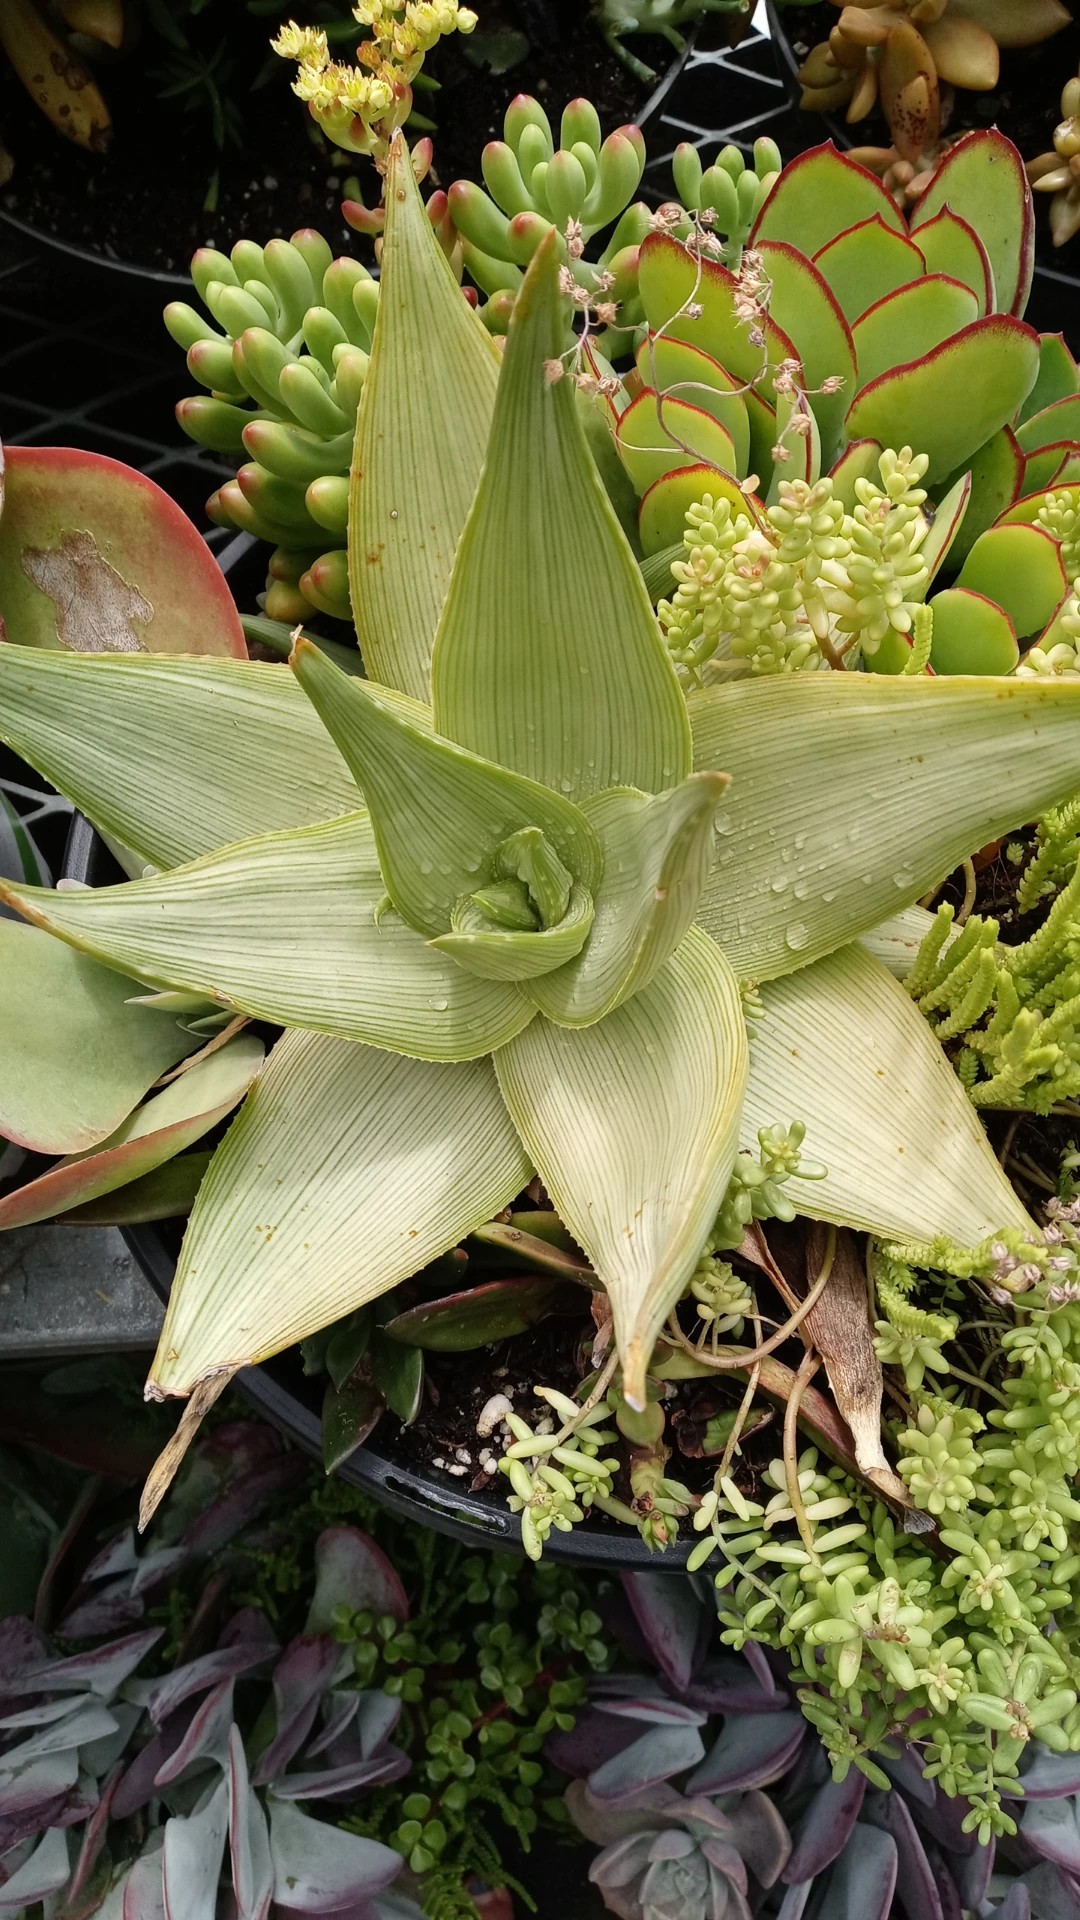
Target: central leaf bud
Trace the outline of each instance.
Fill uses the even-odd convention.
[[[554,927],[565,918],[570,901],[574,878],[540,828],[526,826],[502,841],[495,854],[492,880],[472,895],[473,903],[498,927],[525,932]]]

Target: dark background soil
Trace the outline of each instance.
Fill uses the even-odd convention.
[[[263,240],[311,224],[339,246],[349,233],[339,213],[345,179],[356,172],[369,204],[379,196],[371,161],[341,152],[325,140],[289,86],[293,67],[266,52],[277,16],[252,17],[237,7],[230,18],[228,95],[242,115],[242,144],[217,154],[205,104],[188,113],[177,100],[162,99],[153,74],[168,49],[147,34],[131,55],[95,69],[115,123],[109,152],[85,153],[60,137],[33,106],[5,62],[0,59],[0,129],[16,165],[0,205],[39,231],[118,259],[183,276],[194,248],[207,243],[226,248],[240,236]],[[607,48],[582,0],[480,0],[474,51],[511,33],[528,46],[526,57],[499,74],[467,57],[470,41],[454,35],[438,45],[424,70],[439,82],[439,92],[416,92],[416,106],[436,123],[434,184],[447,185],[462,174],[479,178],[482,146],[501,134],[504,109],[516,92],[533,92],[546,107],[555,125],[567,99],[584,94],[596,104],[605,132],[636,118],[653,90]],[[664,40],[636,36],[633,52],[662,75],[674,56]],[[350,59],[352,38],[336,51]],[[324,11],[314,3],[302,20]]]

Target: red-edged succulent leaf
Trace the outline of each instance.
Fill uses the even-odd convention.
[[[643,495],[639,506],[639,538],[646,558],[675,546],[681,547],[688,509],[709,494],[714,500],[727,499],[735,511],[745,507],[745,499],[735,479],[703,464],[682,467],[662,476],[651,484]]]
[[[971,550],[958,577],[957,586],[991,599],[1009,616],[1016,634],[1022,640],[1043,630],[1054,615],[1069,587],[1058,543],[1039,526],[995,527],[980,536]]]
[[[988,255],[994,278],[997,311],[1018,316],[1026,308],[1034,267],[1034,215],[1031,191],[1021,157],[1007,137],[994,129],[967,133],[948,151],[914,210],[910,226],[917,243],[920,229],[946,206],[977,230]]]
[[[712,416],[730,435],[734,449],[734,472],[746,473],[750,442],[746,402],[740,383],[712,357],[686,342],[646,335],[641,342],[636,355],[636,365],[642,381],[642,390],[652,389],[670,399],[677,398]]]
[[[847,513],[852,513],[859,500],[854,485],[858,479],[869,479],[877,482],[880,477],[879,461],[882,449],[879,442],[869,439],[851,441],[830,470],[834,495],[843,505]]]
[[[788,1770],[806,1738],[806,1722],[798,1711],[734,1716],[726,1722],[715,1744],[687,1783],[687,1791],[709,1795],[762,1786],[778,1779]]]
[[[1038,334],[1021,322],[1000,314],[979,319],[921,358],[887,372],[860,391],[846,418],[849,438],[869,437],[891,447],[912,446],[929,455],[927,482],[931,486],[958,472],[977,450],[1015,417],[1036,376],[1038,367]]]
[[[925,356],[979,317],[976,296],[963,282],[940,274],[929,274],[885,297],[865,312],[851,331],[858,362],[858,388],[864,387],[896,365],[898,349],[906,362]]]
[[[966,589],[950,588],[936,596],[933,602],[934,626],[930,663],[935,673],[945,675],[997,675],[1010,673],[1019,661],[1019,651],[1015,628],[1007,613],[991,599]]]
[[[364,1532],[351,1526],[326,1529],[318,1538],[315,1549],[316,1585],[304,1629],[308,1635],[330,1632],[335,1608],[346,1605],[351,1611],[371,1611],[376,1617],[391,1615],[400,1626],[408,1618],[408,1601],[400,1580],[388,1558]]]
[[[1052,443],[1040,448],[1025,459],[1023,473],[1022,489],[1023,493],[1046,492],[1060,479],[1074,478],[1073,465],[1080,453],[1074,441]]]
[[[275,1666],[272,1677],[275,1717],[274,1737],[262,1753],[252,1771],[252,1784],[265,1786],[281,1774],[303,1745],[314,1724],[323,1697],[330,1685],[338,1659],[339,1647],[328,1635],[303,1635],[291,1642]]]
[[[947,205],[920,226],[918,232],[918,249],[924,258],[927,272],[945,274],[969,286],[976,298],[980,318],[995,309],[995,290],[993,274],[986,248],[973,226]]]
[[[950,566],[960,566],[978,537],[1011,508],[1023,493],[1024,459],[1012,428],[1005,427],[987,441],[951,480],[955,484],[967,471],[971,480],[971,495],[966,513],[950,554]]]
[[[144,651],[227,654],[246,659],[246,643],[230,590],[211,552],[184,513],[160,487],[139,472],[104,456],[77,449],[17,447],[7,449],[0,531],[0,636],[19,644],[93,652]]]
[[[844,414],[857,385],[856,354],[851,331],[843,311],[821,270],[795,245],[763,238],[758,248],[772,287],[770,313],[796,346],[811,407],[819,426],[824,464],[832,461],[841,435]],[[838,392],[824,393],[822,384],[831,377],[839,377],[843,383]]]
[[[195,1711],[181,1740],[169,1756],[159,1767],[154,1777],[154,1786],[165,1787],[177,1782],[196,1762],[216,1764],[224,1769],[227,1758],[229,1733],[233,1718],[234,1681],[227,1678],[211,1689]]]
[[[641,494],[662,475],[703,462],[729,474],[737,471],[734,441],[725,426],[702,408],[678,397],[664,398],[647,388],[621,413],[616,432],[616,442],[622,462],[636,489]]]
[[[1063,442],[1080,443],[1080,394],[1073,394],[1052,402],[1038,412],[1030,415],[1017,429],[1017,440],[1024,453],[1030,455],[1053,444]]]
[[[167,1219],[183,1218],[189,1214],[213,1156],[209,1150],[180,1155],[147,1174],[105,1195],[67,1210],[64,1215],[64,1226],[129,1226]]]
[[[551,1314],[581,1312],[584,1296],[580,1286],[549,1275],[498,1279],[409,1308],[384,1324],[383,1332],[392,1339],[424,1350],[454,1352],[469,1351],[521,1333]]]
[[[1047,407],[1080,391],[1080,371],[1062,334],[1041,334],[1040,339],[1040,365],[1036,382],[1021,411],[1021,421],[1025,421]]]
[[[1016,499],[1014,503],[1000,514],[996,524],[1004,526],[1017,525],[1031,525],[1036,523],[1041,509],[1045,503],[1045,491],[1030,494],[1025,494]],[[1057,490],[1063,497],[1064,504],[1074,510],[1080,506],[1080,480],[1071,482]]]
[[[160,1726],[169,1715],[191,1698],[252,1670],[270,1660],[277,1650],[275,1640],[237,1642],[228,1646],[220,1646],[174,1670],[158,1683],[146,1701],[146,1710],[156,1725]]]
[[[903,233],[905,224],[896,204],[877,177],[840,152],[829,142],[803,152],[785,168],[761,210],[750,237],[752,247],[764,241],[788,242],[813,258],[832,238],[878,215],[886,226]]]
[[[972,489],[971,478],[969,474],[963,476],[944,496],[938,505],[920,552],[929,574],[929,585],[933,583],[941,569],[949,562],[970,504]]]
[[[926,271],[947,271],[939,264],[929,267],[922,250],[905,233],[886,223],[879,211],[835,236],[814,255],[814,265],[827,283],[850,325],[879,300],[922,277]]]
[[[736,279],[724,266],[708,260],[699,263],[670,235],[653,233],[643,242],[639,257],[639,293],[648,324],[655,331],[663,329],[666,338],[688,342],[714,358],[741,383],[759,380],[765,357],[773,369],[784,359],[799,359],[794,344],[772,317],[763,317],[761,324],[765,339],[765,352],[750,341],[750,330],[735,311]],[[683,311],[690,304],[702,309],[696,318]],[[771,400],[771,385],[766,379],[761,386]],[[751,458],[755,458],[752,415]]]

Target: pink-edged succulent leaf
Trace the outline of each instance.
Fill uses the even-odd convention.
[[[994,310],[995,304],[994,278],[986,248],[974,227],[948,206],[943,206],[940,211],[921,225],[918,232],[918,249],[925,261],[928,273],[945,274],[969,286],[976,298],[980,317]]]
[[[154,1777],[154,1787],[165,1788],[180,1780],[190,1768],[213,1762],[223,1769],[227,1768],[229,1735],[233,1719],[234,1680],[230,1678],[222,1681],[209,1691],[193,1715],[186,1731],[176,1748],[159,1767]]]
[[[852,326],[869,308],[888,295],[922,277],[926,271],[949,271],[939,264],[929,268],[923,252],[905,233],[888,224],[877,210],[869,217],[833,237],[814,256],[814,264]]]
[[[67,1210],[64,1216],[64,1226],[131,1226],[155,1221],[185,1217],[190,1213],[212,1158],[210,1150],[180,1155],[123,1187]]]
[[[790,1766],[806,1737],[806,1723],[800,1712],[785,1711],[758,1715],[731,1716],[725,1723],[717,1740],[688,1783],[688,1790],[700,1794],[722,1793],[762,1786],[780,1777]]]
[[[580,1285],[547,1274],[498,1279],[409,1308],[385,1323],[383,1331],[389,1338],[427,1351],[466,1352],[521,1333],[552,1314],[580,1312],[584,1297]]]
[[[732,1841],[739,1855],[759,1883],[764,1887],[771,1887],[780,1877],[791,1852],[791,1836],[779,1811],[768,1794],[755,1790],[741,1793],[738,1799],[727,1811]]]
[[[979,318],[978,303],[970,288],[961,281],[941,274],[927,274],[917,281],[885,296],[863,314],[851,331],[858,362],[858,381],[847,389],[849,396],[889,372],[897,363],[898,353],[906,363],[923,357]]]
[[[316,1575],[315,1589],[305,1625],[306,1634],[326,1634],[332,1629],[334,1609],[344,1605],[352,1611],[369,1611],[377,1617],[389,1615],[401,1626],[408,1618],[408,1603],[404,1588],[389,1559],[375,1543],[358,1528],[344,1526],[325,1530],[318,1538],[315,1549]]]
[[[258,1758],[252,1773],[254,1785],[265,1785],[279,1776],[302,1747],[315,1722],[323,1696],[330,1685],[339,1656],[339,1647],[328,1635],[301,1636],[291,1642],[275,1667],[272,1679],[275,1715],[274,1737]]]
[[[904,218],[878,178],[840,152],[829,142],[803,152],[786,167],[761,210],[750,237],[752,247],[764,241],[787,242],[812,257],[835,237],[877,215],[887,227],[903,234]]]
[[[689,1685],[696,1667],[707,1647],[710,1630],[709,1616],[690,1583],[680,1579],[672,1580],[664,1573],[623,1573],[622,1584],[649,1656],[676,1692],[682,1694]]]
[[[852,1766],[843,1782],[828,1780],[814,1796],[800,1821],[796,1843],[783,1871],[782,1879],[789,1886],[811,1881],[826,1870],[842,1854],[859,1817],[867,1787],[865,1776]]]
[[[1073,1753],[1057,1754],[1038,1743],[1034,1743],[1031,1762],[1025,1769],[1022,1778],[1024,1800],[1049,1799],[1080,1794],[1080,1754]]]
[[[264,1059],[264,1044],[253,1036],[243,1035],[184,1072],[139,1108],[116,1131],[92,1149],[64,1160],[26,1185],[0,1198],[0,1229],[29,1225],[67,1212],[69,1208],[99,1198],[162,1166],[215,1127],[245,1095]]]
[[[0,1886],[0,1915],[15,1916],[58,1893],[64,1886],[70,1874],[70,1864],[66,1839],[61,1829],[53,1828],[44,1834],[31,1853]]]
[[[261,1511],[287,1492],[306,1476],[307,1466],[299,1455],[278,1453],[251,1468],[239,1485],[232,1486],[188,1527],[183,1540],[184,1549],[193,1554],[202,1555],[212,1553],[228,1542]]]
[[[71,1748],[43,1756],[39,1759],[20,1766],[0,1784],[0,1820],[5,1826],[63,1796],[76,1784],[79,1770],[77,1750]]]
[[[108,1701],[118,1689],[133,1674],[143,1658],[162,1638],[163,1628],[151,1628],[108,1643],[90,1650],[30,1667],[20,1676],[16,1685],[7,1685],[3,1691],[12,1693],[85,1691]],[[69,1620],[61,1622],[65,1638],[72,1637]]]
[[[1006,136],[994,129],[967,133],[949,150],[916,206],[911,222],[912,236],[918,245],[920,229],[946,206],[978,232],[991,262],[997,312],[1019,316],[1025,311],[1033,274],[1035,225],[1031,191],[1020,155]]]
[[[229,1734],[227,1771],[229,1842],[233,1887],[238,1920],[268,1920],[273,1894],[274,1880],[266,1818],[258,1798],[250,1783],[243,1740],[235,1724]]]
[[[390,1885],[403,1868],[402,1855],[372,1839],[356,1836],[328,1823],[312,1819],[290,1803],[270,1797],[270,1851],[273,1864],[275,1901],[305,1914],[331,1915],[354,1910],[356,1903],[372,1899]]]
[[[1058,542],[1037,525],[992,528],[978,538],[968,555],[955,584],[992,600],[1008,615],[1020,640],[1042,632],[1054,615],[1069,588]]]
[[[1077,477],[1074,467],[1079,450],[1074,441],[1051,443],[1027,456],[1024,463],[1022,493],[1044,492],[1061,481]]]
[[[1036,376],[1038,365],[1038,334],[1021,322],[1004,315],[992,315],[974,322],[919,359],[894,367],[862,389],[847,412],[847,430],[850,438],[872,438],[887,446],[915,445],[930,457],[926,483],[931,486],[958,472],[981,446],[1015,417]]]
[[[219,1883],[229,1823],[229,1791],[226,1779],[222,1777],[202,1805],[186,1817],[172,1817],[165,1825],[161,1859],[161,1871],[166,1920],[214,1920]]]
[[[971,482],[971,493],[966,513],[950,552],[950,567],[959,567],[978,538],[1012,507],[1026,490],[1023,485],[1025,466],[1024,457],[1011,427],[1006,426],[985,443],[951,480],[953,486],[967,475]]]
[[[389,1784],[404,1777],[411,1770],[411,1761],[403,1751],[391,1745],[374,1758],[346,1763],[323,1770],[289,1773],[274,1783],[275,1797],[282,1800],[299,1801],[322,1799],[346,1802],[354,1800],[359,1792],[377,1785]]]
[[[105,456],[74,449],[16,447],[7,449],[0,531],[0,636],[23,645],[91,652],[217,653],[247,658],[246,643],[230,590],[210,550],[181,509],[151,479]]]
[[[735,510],[746,510],[746,500],[735,478],[729,474],[723,474],[702,463],[686,464],[655,479],[642,496],[639,509],[639,535],[644,553],[647,557],[681,545],[686,523],[686,511],[709,494],[715,501],[726,499]],[[775,417],[770,413],[770,433],[775,439]]]
[[[566,1731],[555,1730],[546,1738],[544,1754],[563,1772],[582,1781],[624,1749],[627,1742],[625,1724],[616,1717],[599,1710],[595,1705],[588,1705],[576,1714],[573,1727]]]

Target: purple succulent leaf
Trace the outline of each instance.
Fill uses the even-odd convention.
[[[268,1619],[262,1611],[254,1607],[246,1607],[239,1610],[229,1621],[219,1635],[218,1644],[220,1648],[241,1644],[250,1645],[261,1644],[272,1650],[277,1650],[279,1644]]]
[[[716,1743],[687,1784],[688,1791],[716,1793],[761,1786],[777,1779],[788,1770],[803,1743],[807,1725],[801,1713],[787,1711],[762,1715],[731,1717],[725,1724]]]
[[[401,1701],[379,1690],[370,1690],[360,1694],[356,1730],[359,1737],[361,1751],[364,1758],[373,1758],[381,1751],[397,1727],[401,1716]]]
[[[118,1765],[103,1787],[96,1806],[85,1824],[75,1865],[66,1893],[65,1910],[70,1907],[86,1887],[105,1842],[115,1794],[122,1777],[122,1770]]]
[[[589,1777],[589,1790],[595,1799],[615,1803],[697,1766],[704,1753],[704,1746],[696,1724],[677,1724],[650,1730],[596,1769]]]
[[[863,1820],[893,1838],[897,1851],[896,1897],[909,1920],[946,1920],[931,1867],[911,1813],[901,1795],[893,1791],[868,1793],[863,1808]]]
[[[790,1857],[792,1841],[786,1824],[771,1798],[762,1792],[751,1790],[741,1796],[727,1811],[733,1841],[741,1857],[762,1887],[769,1888],[779,1879]]]
[[[1033,1920],[1034,1913],[1030,1890],[1018,1880],[1010,1889],[1004,1900],[998,1905],[991,1909],[993,1920]]]
[[[926,1777],[917,1749],[905,1744],[892,1754],[878,1754],[874,1757],[887,1775],[902,1792],[907,1800],[919,1806],[922,1819],[922,1807],[935,1808],[939,1798],[936,1782]]]
[[[1025,1808],[1019,1822],[1020,1833],[1027,1844],[1040,1858],[1051,1861],[1072,1874],[1080,1874],[1080,1824],[1078,1820],[1076,1803],[1071,1797],[1052,1800],[1036,1800]]]
[[[856,1824],[843,1853],[830,1871],[825,1911],[831,1920],[889,1920],[898,1874],[898,1851],[892,1836],[868,1825]]]
[[[85,1704],[79,1702],[65,1718],[39,1730],[29,1738],[7,1752],[0,1761],[0,1783],[8,1772],[25,1769],[31,1762],[56,1754],[67,1753],[116,1731],[118,1723],[112,1712],[97,1701],[90,1701]]]
[[[90,1583],[108,1577],[132,1571],[137,1567],[139,1558],[134,1527],[129,1527],[112,1539],[87,1566],[83,1575],[83,1583]]]
[[[279,1453],[213,1504],[193,1522],[184,1535],[181,1545],[189,1555],[205,1556],[226,1546],[269,1504],[304,1478],[308,1471],[307,1463],[299,1455]]]
[[[143,1855],[135,1862],[123,1884],[121,1920],[165,1920],[162,1866],[160,1848]]]
[[[62,1829],[52,1828],[43,1835],[39,1843],[0,1886],[0,1915],[19,1915],[23,1910],[60,1892],[69,1878],[70,1864],[66,1837]]]
[[[39,1702],[36,1706],[14,1711],[0,1718],[0,1729],[10,1733],[22,1729],[50,1725],[70,1715],[76,1707],[92,1703],[92,1695],[85,1694],[75,1702],[68,1696]],[[0,1768],[4,1761],[0,1756]]]
[[[37,1802],[23,1814],[0,1820],[0,1858],[28,1838],[32,1838],[49,1828],[60,1824],[61,1817],[67,1805],[68,1795],[62,1794],[51,1799]]]
[[[271,1858],[273,1863],[275,1899],[307,1914],[330,1915],[359,1901],[369,1901],[390,1885],[404,1867],[401,1855],[378,1842],[350,1834],[337,1827],[308,1817],[292,1804],[269,1797]]]
[[[710,1864],[745,1895],[748,1885],[748,1880],[746,1864],[733,1844],[707,1838],[700,1842],[699,1851]]]
[[[361,1788],[390,1783],[407,1776],[412,1764],[404,1751],[389,1745],[380,1756],[348,1765],[316,1771],[288,1774],[274,1782],[275,1798],[287,1801],[322,1799],[348,1799]]]
[[[668,1573],[626,1572],[622,1576],[623,1587],[649,1654],[677,1694],[689,1685],[697,1664],[707,1646],[713,1623],[711,1614],[701,1602],[690,1579],[673,1579]]]
[[[13,1676],[20,1677],[25,1667],[40,1664],[48,1651],[47,1642],[29,1620],[22,1616],[14,1615],[0,1620],[0,1700],[7,1696]]]
[[[166,1920],[215,1920],[218,1889],[229,1822],[229,1788],[224,1776],[199,1808],[185,1818],[170,1818],[165,1825],[161,1859],[162,1885]]]
[[[80,1588],[73,1601],[58,1623],[58,1630],[66,1639],[89,1640],[104,1634],[113,1634],[134,1625],[144,1617],[145,1609],[142,1599],[133,1593],[130,1576],[126,1575],[96,1593],[92,1592],[87,1596],[84,1588]]]
[[[1057,1754],[1035,1741],[1031,1749],[1033,1756],[1031,1763],[1023,1772],[1020,1778],[1025,1801],[1055,1798],[1080,1792],[1080,1753]]]
[[[996,1845],[992,1838],[986,1845],[978,1845],[969,1853],[944,1853],[946,1869],[957,1890],[961,1908],[978,1910],[987,1896],[995,1861]]]
[[[768,1690],[761,1685],[755,1672],[750,1671],[744,1661],[731,1657],[720,1657],[704,1666],[681,1696],[685,1703],[707,1713],[762,1713],[783,1711],[789,1704],[789,1695],[776,1687],[769,1674],[770,1685]]]
[[[141,1717],[141,1709],[122,1700],[111,1703],[109,1711],[116,1721],[116,1732],[82,1746],[80,1750],[80,1765],[96,1781],[110,1775],[122,1757]]]
[[[377,1617],[390,1614],[400,1626],[408,1617],[408,1601],[401,1581],[389,1559],[364,1532],[354,1527],[327,1528],[315,1543],[316,1585],[304,1630],[310,1635],[329,1632],[336,1607],[345,1605],[352,1611],[370,1611]]]
[[[773,1663],[777,1663],[777,1670],[786,1675],[787,1667],[783,1654],[770,1652],[756,1642],[748,1641],[741,1651],[742,1657],[747,1663],[764,1691],[768,1693],[784,1692],[783,1686],[778,1684],[776,1671]]]
[[[968,1802],[962,1798],[948,1796],[933,1782],[934,1790],[933,1797],[928,1804],[921,1799],[915,1802],[915,1810],[920,1826],[950,1854],[966,1856],[975,1852],[978,1845],[975,1833],[964,1833],[963,1822],[969,1811]],[[910,1803],[911,1798],[905,1786],[900,1788]]]
[[[266,1818],[249,1779],[246,1757],[240,1732],[234,1725],[229,1734],[227,1772],[229,1835],[233,1887],[238,1911],[238,1920],[267,1920],[273,1895],[273,1872]]]
[[[1080,1885],[1073,1876],[1051,1862],[1043,1862],[1024,1875],[1022,1883],[1029,1896],[1032,1920],[1080,1920]]]
[[[228,1763],[229,1740],[232,1717],[234,1684],[231,1678],[223,1681],[209,1693],[196,1710],[181,1741],[159,1768],[154,1777],[154,1786],[160,1788],[173,1786],[195,1765],[213,1763],[226,1770]]]
[[[292,1641],[274,1668],[272,1680],[276,1717],[276,1735],[258,1759],[252,1777],[255,1785],[265,1785],[279,1776],[303,1746],[314,1724],[324,1694],[331,1683],[337,1666],[340,1648],[326,1635],[300,1637]]]
[[[77,1749],[70,1748],[43,1757],[9,1774],[0,1767],[0,1820],[5,1822],[38,1809],[58,1796],[64,1796],[77,1782],[79,1773]]]
[[[592,1704],[577,1713],[574,1725],[568,1731],[554,1730],[547,1736],[544,1751],[550,1761],[563,1772],[575,1778],[584,1778],[624,1748],[629,1742],[632,1731],[612,1716]]]
[[[589,1880],[601,1888],[606,1896],[608,1891],[628,1887],[636,1888],[648,1867],[654,1835],[647,1832],[627,1835],[607,1846],[592,1862],[589,1871]]]
[[[123,1774],[114,1796],[113,1818],[126,1818],[146,1805],[157,1794],[156,1775],[167,1763],[187,1733],[194,1715],[188,1707],[178,1711],[152,1739],[136,1753]]]
[[[859,1817],[866,1789],[866,1778],[853,1766],[842,1782],[829,1781],[819,1789],[799,1822],[796,1844],[782,1876],[786,1884],[793,1885],[812,1880],[827,1869],[841,1854]]]
[[[787,1887],[782,1901],[777,1913],[777,1920],[802,1920],[807,1904],[814,1889],[814,1881],[808,1881],[793,1884]]]
[[[582,1835],[600,1847],[605,1847],[626,1836],[651,1831],[678,1824],[687,1806],[683,1796],[664,1783],[636,1796],[636,1804],[613,1805],[594,1799],[586,1781],[578,1779],[571,1782],[564,1794],[565,1803],[575,1826]]]
[[[146,1702],[146,1709],[156,1726],[160,1726],[170,1713],[190,1698],[265,1663],[272,1657],[276,1643],[270,1642],[219,1647],[179,1668],[156,1683]]]
[[[186,1548],[182,1547],[162,1548],[142,1556],[132,1579],[132,1591],[137,1597],[150,1592],[170,1578],[184,1566],[190,1556]]]
[[[362,1696],[358,1692],[338,1691],[327,1695],[323,1705],[325,1720],[323,1728],[304,1750],[305,1759],[314,1758],[333,1746],[354,1722],[358,1713]]]
[[[107,1701],[135,1670],[143,1658],[162,1638],[163,1629],[155,1628],[128,1635],[95,1648],[63,1659],[52,1660],[28,1669],[21,1677],[19,1692],[87,1691]],[[64,1638],[68,1637],[68,1628],[64,1626]]]
[[[663,1696],[654,1697],[606,1698],[599,1692],[594,1703],[602,1713],[641,1723],[672,1726],[703,1727],[709,1716],[704,1712]]]

